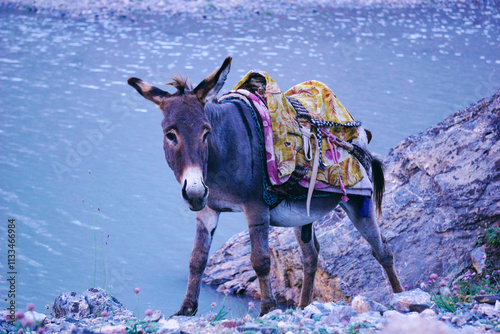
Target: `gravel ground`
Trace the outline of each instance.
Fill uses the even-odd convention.
[[[420,313],[414,312],[407,313],[390,310],[383,311],[370,309],[364,310],[356,309],[344,302],[330,303],[314,302],[303,310],[276,310],[256,319],[249,315],[238,318],[231,318],[227,314],[220,319],[220,314],[210,313],[192,317],[179,316],[170,318],[157,311],[141,320],[134,318],[129,311],[109,311],[110,315],[81,318],[65,317],[60,318],[46,317],[41,314],[36,314],[43,326],[35,325],[31,331],[41,333],[64,333],[79,334],[112,333],[120,334],[135,333],[169,333],[173,334],[192,333],[214,333],[291,334],[295,333],[312,334],[334,333],[339,334],[349,333],[414,334],[461,334],[498,333],[500,329],[498,318],[499,311],[493,306],[484,304],[459,305],[456,313],[441,313],[437,310],[427,309]],[[19,324],[13,328],[0,322],[0,332],[17,333],[30,332],[23,318],[23,327]],[[26,312],[25,319],[31,313]]]
[[[135,15],[148,13],[153,14],[160,14],[170,16],[191,16],[195,18],[225,18],[230,17],[239,18],[262,15],[279,15],[303,13],[317,13],[326,8],[352,6],[356,7],[377,6],[408,6],[427,3],[442,4],[463,1],[451,0],[251,0],[132,0],[0,0],[0,4],[7,7],[65,16],[89,18],[130,17],[134,19]],[[499,0],[485,0],[494,2]]]
[[[489,303],[479,303],[475,301],[469,304],[453,303],[454,312],[443,311],[431,300],[431,296],[420,289],[416,289],[393,295],[390,308],[362,296],[355,296],[350,304],[341,301],[324,303],[314,302],[304,309],[275,310],[261,317],[252,317],[256,310],[253,303],[249,302],[247,315],[235,318],[225,310],[224,305],[212,305],[213,311],[193,317],[181,316],[169,317],[158,310],[145,310],[145,318],[138,319],[115,298],[105,290],[98,288],[90,288],[81,295],[74,292],[68,292],[57,297],[50,313],[48,307],[44,314],[36,312],[33,304],[27,306],[26,312],[18,311],[15,316],[5,309],[0,321],[0,332],[17,333],[60,333],[83,334],[106,333],[124,334],[131,333],[169,333],[173,334],[192,333],[221,333],[286,334],[301,333],[305,334],[346,333],[419,334],[468,334],[500,332],[500,302],[497,295],[485,296]]]

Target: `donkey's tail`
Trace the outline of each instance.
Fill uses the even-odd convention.
[[[383,162],[377,158],[373,157],[371,162],[372,176],[374,191],[373,196],[376,207],[377,212],[381,217],[382,213],[382,202],[385,188],[384,167]]]

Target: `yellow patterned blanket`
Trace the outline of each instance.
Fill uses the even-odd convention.
[[[352,116],[335,95],[326,85],[318,81],[309,81],[296,85],[284,93],[280,89],[276,83],[265,71],[251,71],[244,76],[233,89],[248,89],[249,80],[257,74],[265,78],[265,86],[255,90],[253,96],[261,97],[256,105],[260,109],[258,104],[267,106],[268,112],[267,118],[259,111],[263,120],[268,171],[271,184],[280,185],[287,181],[297,166],[309,169],[300,184],[308,188],[312,170],[311,161],[307,160],[303,149],[302,134],[299,128],[298,123],[315,133],[317,129],[311,129],[311,123],[303,118],[296,119],[297,113],[287,97],[292,97],[299,101],[307,110],[312,118],[318,120],[346,124],[355,121]],[[341,147],[333,147],[327,143],[327,139],[323,134],[321,147],[321,159],[323,168],[320,168],[316,180],[315,188],[319,189],[331,186],[343,188],[341,183],[347,187],[352,187],[364,177],[358,160]],[[358,127],[335,126],[326,128],[329,132],[344,141],[355,141],[358,136]]]

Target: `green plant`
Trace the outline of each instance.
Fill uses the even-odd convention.
[[[472,302],[474,296],[496,293],[500,292],[500,270],[498,270],[489,274],[478,275],[467,273],[455,284],[451,285],[447,277],[443,277],[438,281],[438,274],[431,274],[427,283],[421,283],[421,289],[427,289],[431,296],[432,301],[438,306],[441,311],[448,312],[457,312],[456,303],[468,303]]]
[[[221,309],[218,312],[213,318],[210,322],[211,325],[214,325],[215,323],[225,319],[225,318],[229,312],[225,310],[225,302],[227,295],[226,293],[225,296],[223,300]],[[216,306],[216,304],[214,301],[212,304],[212,308],[211,312]]]
[[[493,246],[500,246],[500,228],[491,227],[486,229],[484,235],[484,239],[485,243],[486,243]]]
[[[135,289],[133,290],[136,296],[137,306],[136,310],[137,308],[136,314],[139,314],[139,297],[138,295],[140,292],[141,291],[140,288],[136,287],[137,288],[133,288]]]
[[[106,260],[105,245],[107,245],[107,241],[104,240],[104,231],[102,227],[97,218],[101,208],[97,207],[97,213],[94,204],[93,195],[91,195],[90,206],[92,215],[93,239],[94,260],[93,287],[97,287],[96,285],[98,280],[99,258],[102,257],[102,263],[100,264],[102,272],[102,281],[101,286],[105,289],[107,289],[107,281]],[[90,169],[88,172],[91,178],[92,176]],[[99,240],[99,233],[100,235],[100,248],[98,244]],[[83,199],[81,203],[86,203]],[[107,237],[109,239],[109,233]]]
[[[476,247],[478,247],[486,244],[492,246],[496,247],[500,246],[500,227],[490,227],[485,230],[483,235],[479,236],[474,245]]]

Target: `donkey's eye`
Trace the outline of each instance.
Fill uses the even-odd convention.
[[[176,135],[172,132],[168,132],[167,134],[166,132],[166,138],[170,141],[176,143],[177,143],[177,139]]]
[[[207,131],[204,135],[203,138],[203,139],[204,144],[207,140],[210,133],[210,132]]]

